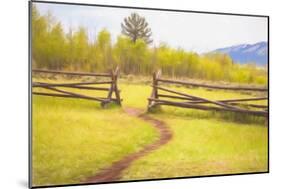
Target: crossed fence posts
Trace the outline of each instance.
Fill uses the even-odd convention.
[[[204,110],[227,111],[245,113],[260,116],[268,117],[268,105],[248,104],[250,103],[244,104],[241,102],[257,101],[264,100],[268,100],[267,96],[247,98],[232,99],[222,100],[212,100],[205,98],[197,96],[192,95],[185,92],[180,92],[173,89],[167,87],[167,84],[171,85],[174,84],[183,86],[202,87],[202,88],[241,91],[248,91],[267,92],[268,90],[267,88],[247,87],[239,87],[225,86],[213,85],[201,84],[190,82],[174,80],[166,79],[161,78],[161,70],[153,73],[152,82],[152,92],[150,98],[148,98],[148,111],[151,111],[152,109],[161,105],[174,106],[178,107],[195,109]],[[241,105],[246,107],[248,108],[242,108]],[[165,88],[162,86],[166,84]]]
[[[120,90],[118,88],[118,84],[119,69],[118,67],[114,70],[112,70],[108,73],[90,73],[58,71],[51,70],[35,69],[32,70],[33,73],[37,73],[54,74],[58,75],[77,76],[82,77],[86,76],[96,78],[102,78],[102,81],[79,82],[71,83],[56,83],[36,82],[32,82],[32,88],[40,88],[47,89],[49,92],[32,91],[32,94],[36,95],[49,96],[57,97],[74,98],[78,98],[92,100],[100,102],[102,107],[105,107],[109,103],[113,102],[121,106]],[[82,90],[103,91],[108,91],[107,97],[98,97],[87,95],[80,93],[71,91],[67,91],[66,88],[78,89]],[[97,87],[97,85],[110,85],[106,87]],[[115,97],[112,96],[115,95]]]
[[[150,96],[148,99],[148,111],[156,107],[164,105],[203,110],[228,111],[244,113],[260,116],[268,117],[268,105],[249,104],[248,102],[253,101],[268,100],[267,96],[234,99],[218,100],[212,100],[205,98],[178,91],[167,87],[167,85],[176,85],[198,87],[211,89],[241,91],[248,91],[267,92],[268,88],[246,87],[238,87],[202,84],[191,82],[181,81],[161,78],[161,69],[153,73],[152,82],[152,91]],[[31,83],[33,88],[40,88],[47,89],[49,92],[33,91],[32,94],[37,95],[73,98],[79,98],[97,101],[100,101],[102,107],[104,107],[109,103],[113,102],[121,106],[120,90],[118,88],[119,67],[107,73],[90,73],[72,72],[48,70],[36,69],[32,70],[33,73],[40,73],[64,75],[77,76],[81,77],[86,76],[92,77],[96,79],[99,78],[104,78],[102,80],[86,82],[66,83],[57,83],[35,82]],[[65,90],[69,88],[82,90],[103,91],[108,91],[107,96],[101,97],[92,96],[81,93]],[[98,85],[110,85],[106,87],[98,87]],[[247,102],[246,104],[241,103],[243,102]]]

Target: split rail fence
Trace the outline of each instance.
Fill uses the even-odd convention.
[[[64,83],[56,83],[36,82],[32,82],[32,88],[42,88],[53,92],[39,92],[35,90],[32,90],[32,94],[36,95],[51,96],[55,97],[78,98],[91,100],[100,102],[102,107],[109,103],[113,102],[121,106],[120,90],[118,88],[117,81],[119,74],[119,69],[117,68],[107,73],[93,73],[75,72],[57,71],[51,70],[33,69],[32,72],[34,73],[49,74],[60,75],[75,76],[82,77],[86,76],[91,77],[95,80],[100,79],[97,81],[84,82]],[[80,92],[80,90],[104,91],[108,91],[106,96],[102,97],[98,97],[86,95]],[[66,88],[79,89],[79,92],[67,91]],[[103,85],[101,87],[97,85]],[[115,97],[112,96],[115,95]]]
[[[252,104],[247,102],[255,101],[268,100],[267,93],[268,89],[266,88],[242,87],[223,86],[215,85],[200,84],[196,83],[181,81],[165,79],[161,79],[161,70],[153,74],[152,88],[152,92],[150,98],[148,98],[148,110],[150,110],[154,107],[162,105],[173,106],[185,108],[189,108],[203,110],[227,111],[245,113],[260,116],[268,117],[268,105],[264,105]],[[252,91],[266,93],[266,95],[260,97],[244,98],[231,99],[221,100],[213,100],[197,96],[192,95],[185,92],[180,92],[170,88],[168,88],[168,85],[173,85],[178,85],[185,86],[200,87],[210,89],[232,90],[235,91]],[[247,103],[242,103],[246,101]],[[166,86],[162,86],[166,84]]]

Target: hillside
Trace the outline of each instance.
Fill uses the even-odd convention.
[[[225,53],[231,56],[231,57],[235,63],[245,64],[250,62],[253,63],[253,62],[260,66],[265,66],[268,62],[268,43],[266,42],[257,42],[259,43],[251,44],[242,44],[228,47],[216,49],[214,52],[218,52]]]

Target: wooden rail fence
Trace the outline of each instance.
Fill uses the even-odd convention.
[[[105,80],[99,81],[82,82],[68,83],[56,83],[34,82],[32,84],[32,88],[41,88],[46,89],[53,92],[39,92],[32,90],[32,94],[36,95],[40,95],[58,97],[75,98],[79,98],[91,100],[98,101],[100,102],[102,107],[109,103],[113,102],[121,106],[120,90],[118,89],[117,80],[119,75],[119,71],[118,66],[116,69],[111,71],[108,73],[89,73],[73,72],[59,71],[51,70],[33,69],[32,72],[34,73],[57,74],[61,75],[76,76],[89,76],[95,78],[102,78]],[[108,91],[107,96],[103,97],[96,97],[82,94],[82,93],[73,92],[65,90],[65,88],[72,88],[84,90],[103,91]],[[96,85],[107,85],[107,87],[99,87]],[[112,96],[115,95],[115,97]]]
[[[215,85],[200,84],[189,82],[164,79],[161,78],[161,71],[153,73],[152,88],[152,92],[150,98],[148,98],[148,110],[150,110],[154,107],[162,105],[173,106],[185,108],[189,108],[202,110],[206,110],[227,111],[245,113],[260,116],[268,117],[268,105],[259,105],[255,104],[244,103],[242,102],[246,102],[264,100],[268,100],[267,96],[262,97],[244,98],[235,99],[217,100],[212,100],[205,98],[196,96],[170,89],[167,86],[163,87],[163,85],[172,84],[187,86],[199,87],[211,89],[233,90],[236,91],[249,91],[266,92],[269,90],[266,88],[244,87],[221,86]]]

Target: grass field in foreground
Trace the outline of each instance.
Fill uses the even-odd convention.
[[[40,185],[69,184],[78,183],[86,178],[94,175],[102,168],[110,166],[112,162],[120,159],[127,154],[138,151],[145,145],[153,142],[159,136],[155,129],[145,122],[136,118],[127,116],[120,108],[101,109],[98,103],[86,100],[60,98],[33,96],[33,186]]]
[[[106,109],[101,109],[98,102],[84,100],[34,96],[33,107],[33,178],[36,185],[76,183],[96,173],[101,169],[108,166],[114,161],[118,160],[130,152],[138,151],[145,145],[157,139],[158,134],[150,125],[136,118],[127,116],[121,108],[113,107]],[[134,179],[185,176],[263,171],[267,171],[267,127],[264,127],[264,118],[253,117],[242,114],[233,114],[219,113],[163,106],[160,111],[150,115],[167,122],[174,135],[172,139],[167,145],[136,161],[123,175],[123,180]],[[147,100],[151,92],[149,85],[139,84],[131,84],[123,81],[120,85],[123,107],[134,107],[146,110]],[[174,89],[203,97],[207,97],[211,99],[246,98],[251,95],[245,93],[229,92],[221,90],[207,90],[195,88],[190,89],[175,87]],[[85,95],[93,93],[83,91]],[[264,100],[257,104],[266,104]]]
[[[199,119],[177,118],[176,116],[158,115],[156,117],[167,122],[174,134],[173,139],[166,145],[145,157],[135,162],[129,169],[124,172],[123,177],[124,180],[137,179],[162,178],[173,177],[192,176],[216,174],[244,173],[247,172],[262,172],[267,171],[267,128],[257,125],[252,125],[231,123],[214,119]]]
[[[224,112],[220,113],[173,107],[162,106],[161,110],[151,115],[166,122],[171,129],[174,135],[172,139],[168,144],[145,157],[138,160],[128,169],[123,174],[123,180],[138,179],[160,178],[220,174],[242,173],[249,172],[262,172],[267,171],[267,152],[267,136],[268,128],[264,126],[265,122],[264,118],[242,114],[236,114]],[[188,89],[174,86],[174,90],[186,92],[190,94],[215,100],[237,98],[248,98],[251,94],[219,90],[206,90],[198,88]],[[147,104],[141,104],[145,98],[150,95],[151,89],[149,86],[137,85],[123,86],[123,95],[133,97],[127,101],[128,105],[138,107],[144,106]],[[266,101],[260,101],[255,104],[266,104]],[[139,93],[133,93],[136,89]],[[133,99],[139,99],[134,101]]]

